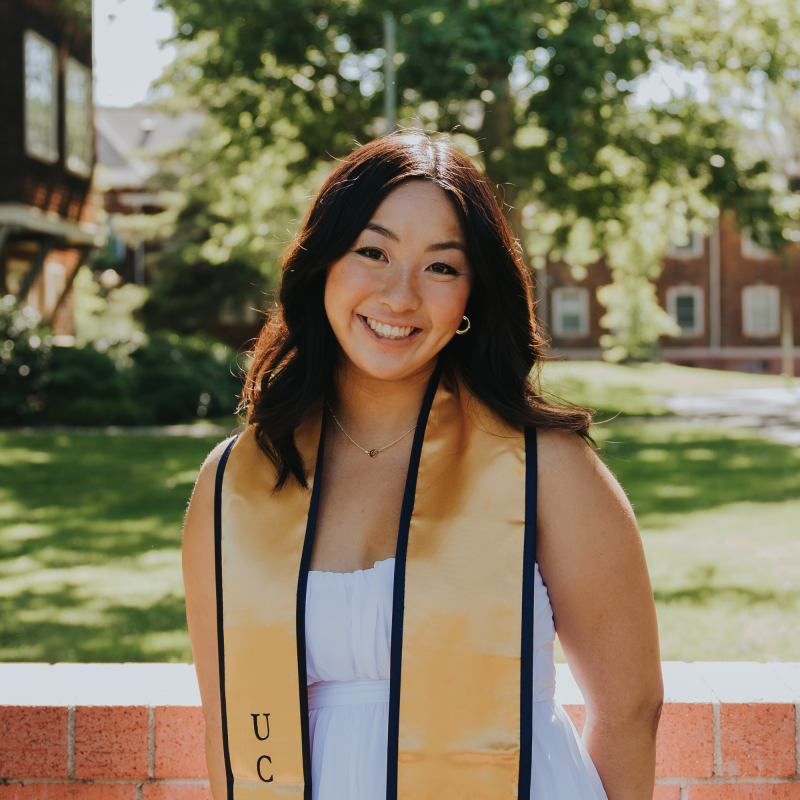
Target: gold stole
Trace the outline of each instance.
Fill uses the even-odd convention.
[[[415,435],[401,516],[395,569],[389,726],[387,800],[509,800],[530,797],[533,696],[533,582],[535,550],[536,474],[535,431],[514,428],[476,400],[461,383],[449,387],[437,371],[429,384]],[[218,469],[215,508],[218,628],[223,734],[229,799],[311,796],[304,625],[306,584],[318,502],[324,437],[322,405],[296,431],[297,444],[314,479],[308,491],[293,483],[274,493],[275,469],[256,444],[253,429],[248,429],[227,449]]]

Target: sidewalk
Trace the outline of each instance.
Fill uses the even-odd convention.
[[[776,388],[769,388],[721,391],[700,394],[692,393],[680,393],[658,396],[658,401],[677,415],[677,420],[701,426],[720,425],[731,427],[758,428],[764,437],[780,443],[792,446],[800,446],[800,388]]]

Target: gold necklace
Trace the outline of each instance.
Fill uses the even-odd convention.
[[[348,440],[355,446],[364,453],[373,458],[377,457],[380,453],[397,443],[414,431],[418,425],[416,425],[401,436],[395,440],[381,448],[365,449],[354,440],[347,432],[336,417],[329,403],[325,401],[333,418],[339,428]]]

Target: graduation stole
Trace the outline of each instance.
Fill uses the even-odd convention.
[[[533,724],[533,616],[536,504],[536,431],[513,427],[471,395],[461,382],[448,384],[437,369],[427,388],[414,437],[401,512],[394,578],[386,800],[530,800]],[[296,430],[296,442],[313,478],[307,491],[293,481],[274,493],[275,468],[257,445],[252,427],[244,431],[226,450],[217,469],[215,501],[216,593],[223,741],[229,800],[289,797],[312,799],[306,679],[305,618],[306,587],[320,492],[324,435],[322,403]]]

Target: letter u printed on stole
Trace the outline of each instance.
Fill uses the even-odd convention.
[[[264,741],[268,739],[270,734],[269,725],[269,718],[270,714],[260,714],[251,714],[253,719],[254,733],[257,740]],[[267,783],[272,782],[275,777],[272,775],[266,779],[262,773],[262,762],[265,760],[271,764],[271,758],[267,755],[263,755],[257,760],[256,769],[257,773],[261,781]],[[259,716],[264,716],[266,720],[266,735],[260,735],[259,728]]]

